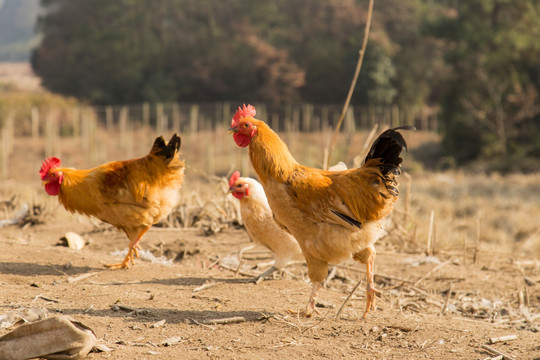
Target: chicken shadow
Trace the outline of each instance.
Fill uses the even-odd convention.
[[[48,275],[73,275],[85,273],[92,271],[97,271],[98,269],[87,267],[82,267],[70,266],[68,269],[63,266],[47,265],[29,263],[19,262],[0,262],[0,274],[5,274],[29,276]]]
[[[119,318],[124,318],[128,321],[143,323],[153,323],[165,319],[168,324],[190,324],[199,325],[211,320],[225,319],[235,317],[240,317],[244,318],[246,322],[256,322],[263,321],[272,316],[271,313],[252,311],[224,311],[202,310],[184,310],[157,308],[137,308],[132,311],[113,311],[112,309],[94,310],[88,311],[88,309],[62,309],[63,315],[87,315],[100,317]]]
[[[140,282],[140,284],[156,284],[161,285],[184,286],[192,286],[203,285],[209,282],[223,283],[228,284],[254,284],[254,278],[224,278],[202,277],[182,277],[184,278],[168,279],[154,279]]]
[[[218,282],[232,284],[239,284],[254,283],[253,278],[217,278],[207,277],[209,278],[201,277],[182,277],[184,278],[162,279],[154,279],[146,281],[141,282],[141,284],[155,284],[177,286],[193,286],[202,285],[209,282]]]

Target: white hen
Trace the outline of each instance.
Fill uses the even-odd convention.
[[[243,221],[248,234],[252,240],[265,246],[273,252],[275,257],[274,265],[269,269],[253,280],[257,283],[274,272],[283,268],[291,261],[299,261],[304,260],[299,244],[294,237],[285,231],[275,222],[262,185],[256,180],[252,178],[240,177],[240,173],[236,171],[231,176],[229,180],[229,191],[235,197],[240,200],[240,208]]]

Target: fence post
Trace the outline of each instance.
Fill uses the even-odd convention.
[[[106,106],[105,112],[106,114],[106,128],[108,133],[111,133],[113,130],[114,119],[113,110],[112,106]]]
[[[31,111],[31,124],[32,138],[35,142],[39,137],[39,110],[36,106],[32,106]]]
[[[80,108],[78,107],[74,107],[71,109],[72,129],[72,135],[74,139],[76,139],[80,137]]]
[[[146,130],[150,127],[150,104],[146,102],[142,104],[142,121],[143,129],[147,129]]]
[[[305,104],[303,107],[303,131],[306,132],[311,132],[313,131],[312,126],[314,110],[314,106],[311,104]]]
[[[399,108],[397,105],[393,105],[391,109],[392,120],[391,121],[391,127],[396,127],[400,126],[400,119]]]
[[[199,109],[199,105],[195,104],[192,104],[190,110],[190,132],[193,134],[198,132]]]
[[[157,103],[156,106],[156,133],[159,135],[163,135],[164,131],[164,108],[162,103]]]
[[[172,106],[172,127],[174,132],[176,132],[180,133],[181,124],[181,120],[179,104],[177,103],[173,103]]]

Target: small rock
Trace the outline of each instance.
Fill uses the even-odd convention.
[[[65,240],[66,243],[69,248],[77,250],[81,250],[86,245],[85,241],[79,234],[72,232],[66,232],[64,236],[61,240]]]
[[[161,343],[161,345],[166,346],[171,346],[176,345],[180,343],[182,339],[181,337],[172,337],[165,340]]]
[[[150,326],[152,328],[158,328],[165,324],[166,320],[164,319],[162,320],[161,320],[155,323]]]

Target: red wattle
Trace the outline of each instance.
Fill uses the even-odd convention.
[[[244,193],[238,192],[233,192],[232,195],[238,199],[242,199],[244,197]]]
[[[54,196],[58,195],[60,190],[60,184],[57,182],[50,182],[52,183],[48,183],[45,185],[45,189],[47,193],[48,194]]]
[[[243,134],[239,133],[234,133],[233,136],[233,138],[236,144],[241,147],[245,147],[249,146],[251,141],[251,137],[248,135]]]

